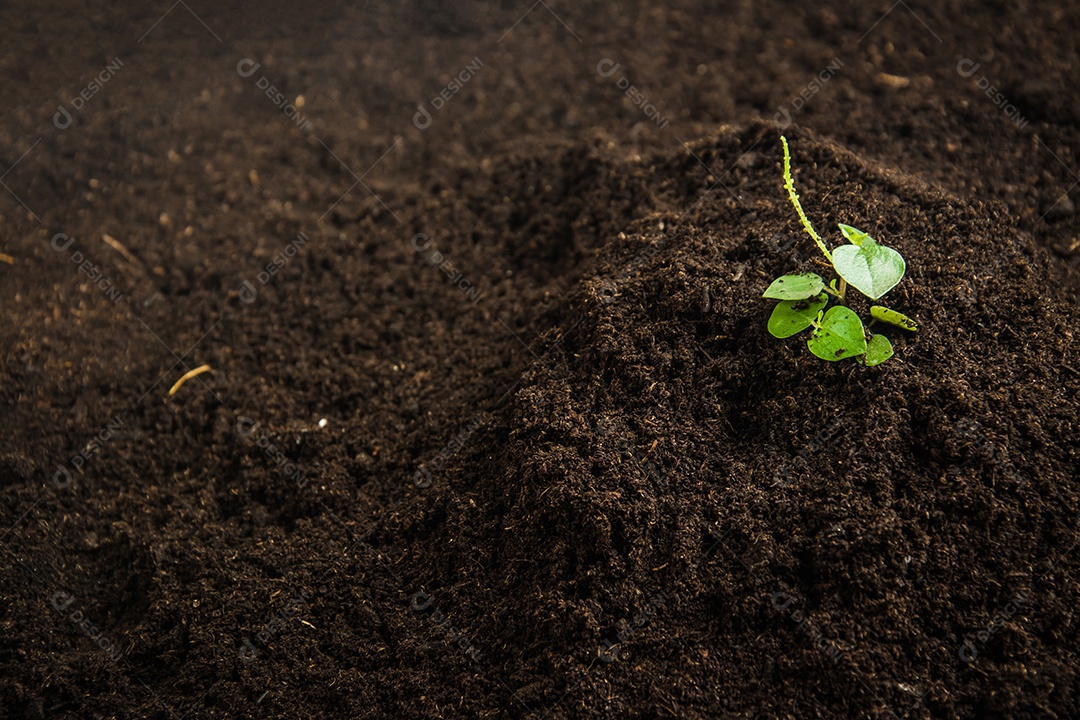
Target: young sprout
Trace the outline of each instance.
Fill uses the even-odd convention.
[[[788,338],[813,326],[813,331],[807,345],[812,354],[825,360],[836,361],[853,357],[866,366],[878,365],[893,356],[892,344],[885,335],[867,333],[862,321],[847,305],[847,292],[849,285],[873,301],[880,299],[900,282],[906,271],[905,261],[898,251],[880,244],[868,234],[849,225],[839,224],[839,230],[848,243],[830,251],[805,214],[793,182],[790,151],[786,138],[781,136],[784,153],[784,187],[803,227],[840,278],[827,283],[816,273],[789,274],[778,278],[770,284],[763,297],[778,300],[768,322],[768,332],[779,339]],[[876,321],[914,332],[918,329],[915,322],[903,314],[880,305],[872,305],[871,316]],[[831,301],[837,302],[831,307],[827,307]]]

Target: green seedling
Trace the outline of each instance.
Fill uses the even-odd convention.
[[[829,362],[853,357],[866,366],[880,365],[894,355],[892,345],[886,336],[867,332],[860,317],[846,305],[849,285],[872,300],[878,300],[899,284],[906,271],[905,261],[898,251],[880,244],[870,235],[849,225],[839,224],[839,230],[848,243],[831,251],[812,226],[802,207],[792,179],[790,150],[786,138],[781,136],[784,153],[784,186],[804,228],[839,277],[828,282],[815,273],[788,274],[778,278],[770,284],[763,297],[778,300],[768,322],[768,332],[779,339],[788,338],[812,327],[813,331],[807,345],[812,354]],[[880,305],[873,305],[870,310],[873,320],[914,332],[918,329],[915,322],[903,314]]]

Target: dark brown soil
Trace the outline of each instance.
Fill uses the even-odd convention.
[[[1074,210],[1080,167],[1079,10],[1075,4],[1015,2],[649,3],[444,3],[266,4],[224,9],[206,0],[127,7],[93,1],[50,12],[28,3],[0,8],[0,254],[2,373],[0,380],[0,718],[688,717],[1072,718],[1080,701],[1077,574],[1080,221]],[[778,342],[764,330],[771,303],[759,297],[773,276],[819,266],[781,187],[780,133],[792,142],[797,183],[812,221],[836,244],[836,222],[853,223],[904,254],[909,271],[888,302],[920,322],[918,334],[891,333],[898,357],[877,368],[816,360],[798,338]],[[168,394],[185,371],[212,367]]]

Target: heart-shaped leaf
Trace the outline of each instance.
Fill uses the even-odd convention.
[[[783,339],[799,333],[812,325],[815,318],[828,302],[828,297],[825,293],[821,293],[815,298],[796,300],[789,300],[778,303],[768,321],[768,331],[775,337]]]
[[[874,334],[868,343],[865,358],[861,361],[868,367],[876,366],[884,362],[893,356],[893,349],[890,341],[885,336],[878,334]]]
[[[863,324],[856,313],[844,306],[833,306],[824,316],[808,342],[808,347],[815,356],[828,361],[836,361],[849,357],[866,354],[867,346]]]
[[[833,250],[833,263],[838,274],[850,285],[868,297],[875,300],[881,297],[897,285],[903,277],[906,269],[905,261],[897,251],[877,243],[866,235],[862,240],[862,245],[844,245]]]
[[[823,278],[814,273],[802,273],[782,276],[773,281],[763,295],[764,298],[783,300],[806,300],[819,294],[824,286]]]
[[[874,305],[870,309],[872,317],[879,321],[907,330],[914,332],[918,330],[917,323],[905,315],[882,306]]]

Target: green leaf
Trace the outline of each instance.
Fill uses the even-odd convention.
[[[871,299],[876,300],[884,295],[898,284],[903,277],[906,269],[905,261],[897,251],[877,243],[868,236],[864,236],[861,246],[853,245],[840,246],[833,251],[834,266],[838,274],[852,286]]]
[[[856,313],[844,306],[834,306],[823,317],[808,343],[808,347],[815,356],[828,361],[836,361],[849,357],[866,354],[867,346],[863,324]]]
[[[763,295],[764,298],[783,300],[806,300],[819,294],[824,286],[824,282],[821,277],[814,273],[805,273],[796,275],[785,275],[773,281]]]
[[[782,301],[776,305],[768,322],[768,331],[775,337],[782,339],[787,338],[804,330],[812,325],[816,316],[828,304],[828,296],[824,293],[820,293],[816,298]]]
[[[891,343],[886,336],[878,334],[874,334],[867,345],[865,357],[862,361],[867,367],[879,365],[892,357],[894,353]]]
[[[916,322],[903,314],[882,306],[875,305],[870,308],[871,316],[879,321],[913,332],[917,331],[918,327]]]
[[[858,246],[862,246],[865,240],[869,239],[872,243],[876,241],[866,233],[851,226],[843,224],[838,224],[839,229],[846,239],[853,245]]]

